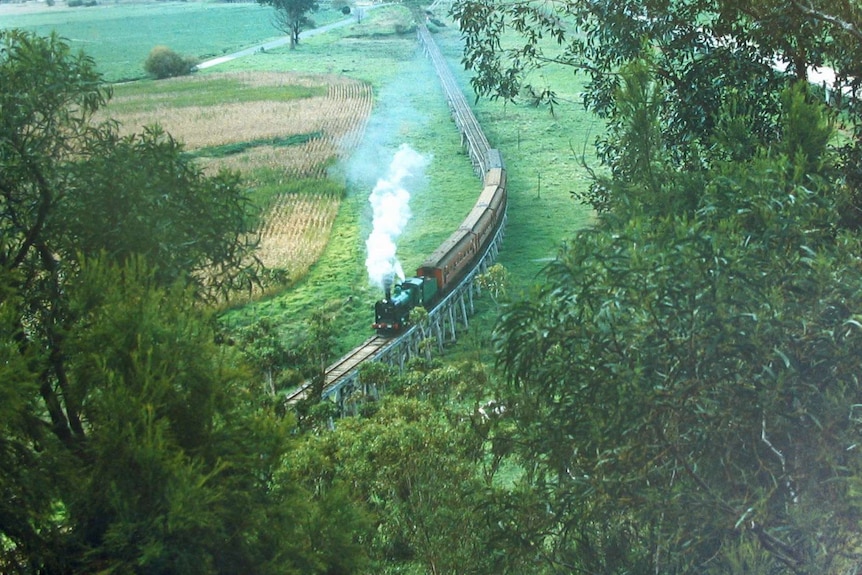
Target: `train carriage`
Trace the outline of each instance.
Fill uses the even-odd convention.
[[[506,173],[499,150],[489,150],[486,159],[487,170],[483,179],[483,187],[475,205],[462,223],[418,268],[416,277],[406,280],[396,287],[399,294],[405,289],[412,290],[412,283],[433,281],[437,286],[432,300],[411,298],[399,295],[398,301],[387,292],[385,300],[377,301],[374,326],[380,332],[394,332],[406,326],[410,305],[423,305],[429,309],[456,285],[473,267],[492,240],[503,220],[507,204]]]
[[[434,277],[437,281],[439,291],[443,293],[461,274],[470,263],[478,248],[475,235],[472,230],[459,227],[438,249],[429,256],[417,270],[417,276]]]

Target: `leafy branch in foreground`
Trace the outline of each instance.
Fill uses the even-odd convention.
[[[503,318],[497,336],[499,358],[508,378],[499,398],[506,409],[498,434],[525,470],[524,483],[550,506],[544,527],[523,536],[537,538],[549,562],[603,572],[719,572],[748,548],[768,573],[844,573],[862,563],[856,526],[862,514],[858,490],[862,461],[859,456],[862,350],[862,245],[858,236],[839,225],[845,191],[830,166],[828,121],[802,85],[782,94],[782,140],[770,149],[759,148],[748,161],[726,160],[693,174],[675,166],[662,136],[638,139],[644,146],[627,148],[635,157],[629,178],[605,182],[617,200],[599,228],[581,231],[547,269],[546,282],[535,299],[513,305]],[[648,100],[633,100],[628,114],[650,120],[659,112]],[[629,551],[623,555],[590,552],[610,549],[622,540]],[[630,122],[628,135],[650,123]],[[625,80],[650,83],[648,75]]]

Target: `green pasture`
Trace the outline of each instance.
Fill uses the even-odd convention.
[[[553,111],[527,102],[508,103],[483,99],[474,104],[474,111],[492,146],[500,149],[507,168],[509,197],[508,220],[504,248],[498,261],[508,269],[515,293],[523,295],[549,260],[555,257],[558,246],[576,230],[589,224],[592,215],[590,210],[572,199],[572,192],[586,189],[590,181],[589,171],[585,166],[597,171],[594,141],[602,131],[601,122],[583,109],[581,101],[585,80],[566,67],[544,70],[542,74],[529,80],[537,89],[549,84],[556,89],[557,103]],[[449,28],[434,36],[450,63],[468,97],[475,97],[469,82],[469,76],[459,64],[462,45],[456,31]]]
[[[473,204],[481,183],[474,175],[432,69],[412,35],[399,35],[401,9],[393,8],[373,12],[359,24],[306,40],[297,51],[278,50],[227,63],[222,69],[291,70],[301,72],[341,73],[371,82],[375,89],[375,109],[371,124],[378,122],[389,125],[388,149],[392,150],[403,140],[421,152],[433,154],[427,187],[412,197],[413,222],[399,241],[399,256],[408,274],[454,229]],[[584,189],[589,182],[584,162],[594,167],[593,142],[601,126],[584,112],[579,100],[583,84],[570,70],[562,69],[546,79],[562,84],[555,113],[526,104],[480,101],[474,107],[492,145],[500,148],[508,169],[510,197],[508,224],[500,261],[510,272],[512,295],[526,295],[547,262],[554,258],[562,241],[590,221],[591,212],[571,199],[571,192]],[[301,318],[321,307],[332,313],[343,335],[338,351],[345,351],[369,335],[370,305],[379,295],[365,282],[363,242],[369,231],[369,207],[365,200],[374,182],[348,180],[348,194],[326,253],[301,284],[288,293],[260,302],[230,316],[232,320],[243,323],[251,317],[294,315]],[[461,347],[469,354],[487,347],[487,333],[493,325],[496,309],[490,300],[478,301],[480,313]],[[436,38],[470,98],[469,77],[459,66],[460,39],[456,28],[441,29]],[[287,332],[301,335],[304,323],[286,319]],[[408,103],[416,115],[403,115]]]
[[[394,78],[413,63],[417,56],[418,45],[414,32],[410,27],[412,16],[407,9],[399,5],[386,5],[373,8],[364,8],[362,18],[357,22],[354,15],[350,24],[302,39],[297,48],[292,51],[286,46],[276,49],[258,52],[253,55],[228,61],[205,72],[256,71],[287,71],[303,73],[343,75],[369,82],[376,92],[391,84]],[[422,84],[431,83],[431,79],[423,79]]]
[[[0,17],[0,28],[21,28],[45,35],[55,32],[69,41],[72,48],[83,50],[95,60],[98,68],[107,80],[114,82],[141,78],[145,76],[143,65],[151,49],[158,45],[164,45],[181,54],[203,60],[216,57],[283,36],[272,24],[272,9],[253,2],[225,3],[202,1],[178,2],[101,2],[98,6],[69,8],[59,0],[55,6],[35,12],[22,11],[17,15],[12,7]],[[325,10],[314,14],[315,21],[324,24],[343,17],[339,11]]]
[[[326,86],[252,86],[238,79],[226,77],[219,77],[206,82],[191,82],[178,78],[167,81],[141,81],[116,85],[113,89],[112,111],[117,114],[142,112],[164,106],[175,108],[193,106],[213,106],[226,103],[237,103],[261,101],[287,101],[300,98],[308,98],[326,95]]]
[[[363,144],[348,163],[331,167],[331,180],[347,190],[328,246],[321,259],[302,280],[283,293],[225,312],[225,321],[236,328],[265,316],[282,325],[287,340],[302,337],[310,313],[321,308],[331,314],[339,338],[333,355],[346,350],[368,336],[372,304],[381,295],[368,284],[364,267],[366,237],[371,227],[368,196],[377,179],[383,176],[397,147],[404,142],[431,158],[424,184],[414,191],[411,202],[413,217],[398,245],[399,257],[408,275],[461,222],[481,190],[431,67],[410,28],[410,13],[401,6],[387,6],[364,12],[361,21],[304,39],[294,52],[285,47],[233,60],[198,73],[241,71],[285,71],[346,75],[371,83],[376,99]],[[583,84],[569,69],[559,69],[532,80],[535,85],[551,80],[559,91],[555,113],[523,103],[479,101],[474,107],[492,145],[501,149],[509,177],[509,217],[500,262],[509,270],[512,295],[526,295],[562,242],[591,220],[591,211],[573,201],[570,192],[583,189],[590,183],[583,162],[594,167],[593,142],[602,125],[583,110],[579,100]],[[95,45],[81,44],[105,70],[122,70],[124,63],[143,58],[154,44],[165,44],[182,53],[208,57],[256,45],[276,36],[263,9],[254,4],[166,4],[139,6],[118,5],[100,12],[80,7],[58,32],[66,37],[80,36],[74,29],[102,30],[95,35],[121,39],[120,29],[137,28],[135,41],[123,41],[98,57]],[[487,297],[477,302],[481,311],[459,349],[481,353],[497,309]],[[452,25],[439,29],[436,38],[470,99],[469,75],[461,69],[459,32]],[[220,80],[199,94],[174,93],[168,100],[191,101],[201,97],[212,103],[237,97],[235,86]],[[271,182],[258,180],[256,197],[262,202],[276,192]],[[154,98],[165,97],[159,82],[136,83],[134,89],[152,91]],[[146,37],[140,19],[162,22]]]

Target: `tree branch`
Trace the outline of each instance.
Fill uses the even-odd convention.
[[[862,42],[862,32],[854,23],[846,21],[836,16],[820,11],[809,5],[805,5],[797,0],[792,0],[791,4],[806,15],[818,20],[825,22],[849,34]]]

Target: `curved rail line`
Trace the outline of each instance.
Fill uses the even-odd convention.
[[[424,23],[418,23],[418,37],[434,66],[453,116],[476,172],[483,177],[489,168],[489,157],[490,145],[444,57]],[[390,338],[378,335],[371,337],[325,369],[323,392],[323,397],[343,394],[345,388],[350,388],[362,363],[369,360],[394,360],[401,343],[414,348],[421,331],[414,326],[398,336]],[[445,308],[449,310],[450,320],[449,324],[454,336],[455,308],[459,307],[465,321],[467,312],[463,296],[468,293],[470,304],[472,310],[472,292],[470,286],[478,270],[485,269],[496,256],[505,224],[505,217],[495,235],[474,266],[454,289],[433,308],[432,313]],[[285,397],[286,403],[293,403],[307,397],[314,383],[308,381]],[[434,325],[439,337],[442,333],[444,320]],[[497,153],[495,162],[502,166],[502,160]],[[442,338],[438,337],[438,342],[442,347]],[[401,353],[401,364],[405,356]]]
[[[418,36],[434,66],[450,107],[457,126],[462,135],[462,143],[467,147],[474,165],[480,174],[484,174],[488,168],[486,161],[487,153],[490,149],[490,145],[484,133],[448,65],[443,55],[426,26],[420,23],[418,27]]]

